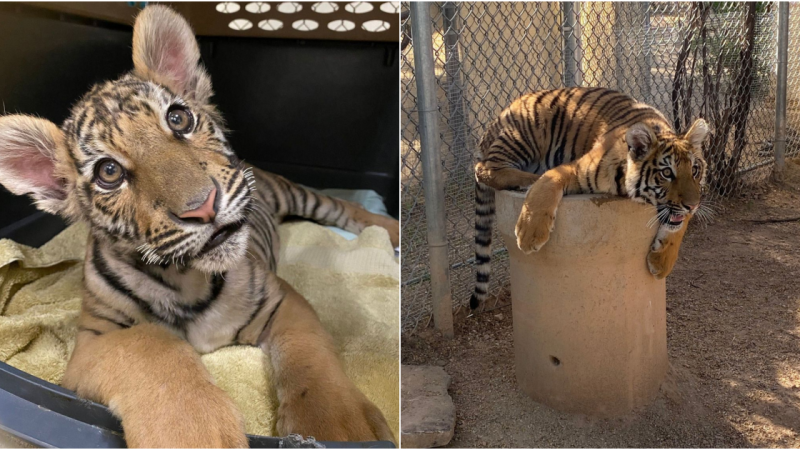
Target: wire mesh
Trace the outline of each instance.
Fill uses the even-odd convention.
[[[516,98],[531,91],[571,86],[600,86],[620,90],[661,110],[679,131],[685,131],[695,118],[704,117],[712,131],[704,151],[710,167],[708,196],[725,198],[768,176],[773,159],[777,40],[777,2],[715,2],[711,3],[617,2],[558,2],[474,3],[447,2],[430,4],[441,138],[452,292],[455,309],[466,307],[474,284],[474,197],[473,154],[486,126]],[[407,333],[430,322],[430,301],[423,194],[421,184],[415,73],[407,3],[401,4],[404,48],[401,53],[402,87],[402,267],[402,328]],[[787,157],[800,153],[800,52],[789,52]],[[507,253],[495,231],[491,292],[502,299],[508,290]],[[800,42],[800,9],[792,3],[790,18],[790,49]]]
[[[786,137],[786,158],[800,156],[800,51],[796,50],[800,48],[800,3],[793,2],[788,5],[790,10],[789,17],[789,37],[787,71],[787,107],[786,120],[787,124]]]

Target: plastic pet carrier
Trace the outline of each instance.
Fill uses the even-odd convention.
[[[227,2],[223,3],[167,3],[188,19],[198,37],[203,63],[211,76],[215,95],[212,101],[219,106],[231,131],[230,142],[240,158],[299,183],[315,188],[370,189],[380,194],[390,215],[398,217],[399,181],[397,127],[399,121],[398,2],[339,2],[297,3]],[[60,124],[67,116],[70,106],[96,82],[115,78],[131,69],[132,21],[145,3],[23,3],[0,3],[0,99],[4,113],[32,113]],[[74,393],[0,362],[0,447],[28,445],[46,447],[125,447],[120,424],[105,406],[77,398]],[[0,236],[35,248],[45,243],[67,226],[60,218],[37,211],[27,197],[13,196],[0,186]],[[297,440],[249,435],[252,447],[290,447],[298,445]],[[329,447],[393,447],[390,442],[322,442]]]

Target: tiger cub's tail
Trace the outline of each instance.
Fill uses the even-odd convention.
[[[488,296],[491,267],[491,249],[493,226],[495,215],[495,190],[481,183],[476,182],[475,247],[476,282],[474,292],[470,300],[470,309],[475,309],[486,301]]]

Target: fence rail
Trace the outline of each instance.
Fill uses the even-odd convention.
[[[800,6],[794,3],[780,7],[778,2],[661,3],[564,2],[474,3],[445,2],[414,5],[419,14],[408,14],[411,4],[402,3],[403,48],[401,52],[402,114],[402,183],[403,331],[410,332],[431,322],[432,300],[428,220],[436,220],[446,231],[448,262],[442,264],[449,272],[453,310],[466,307],[474,281],[473,229],[474,203],[473,153],[486,125],[514,99],[530,91],[571,86],[601,86],[620,90],[660,109],[682,131],[697,117],[704,117],[713,129],[704,151],[710,167],[709,197],[727,197],[765,179],[774,168],[776,151],[792,158],[800,152],[800,43]],[[427,217],[422,161],[427,155],[420,134],[421,123],[420,96],[436,99],[436,111],[424,121],[435,121],[439,136],[435,140],[442,173],[437,185],[444,195],[444,217]],[[498,236],[494,237],[492,292],[502,299],[508,292],[507,255]],[[423,39],[433,57],[433,67],[416,67],[415,50],[424,48]],[[426,93],[418,92],[419,77],[430,78]],[[779,40],[780,22],[785,17],[786,40]],[[430,34],[411,33],[415,27],[431,28]],[[788,53],[779,53],[778,42],[787,42]],[[778,74],[788,74],[781,83]]]

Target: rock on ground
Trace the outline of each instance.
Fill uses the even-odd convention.
[[[401,431],[401,447],[406,448],[429,448],[447,445],[453,437],[455,425],[455,406],[448,392],[451,377],[441,367],[435,366],[409,366],[403,365],[401,371],[402,384]]]

